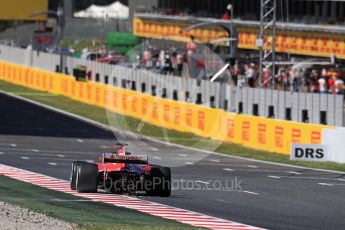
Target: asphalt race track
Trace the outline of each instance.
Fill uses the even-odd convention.
[[[269,164],[205,153],[193,150],[185,149],[150,141],[145,139],[138,141],[128,136],[127,142],[133,152],[139,151],[149,155],[152,163],[163,164],[185,165],[180,167],[172,167],[172,179],[193,182],[191,186],[186,189],[179,187],[183,182],[176,184],[170,198],[146,197],[141,198],[157,202],[259,227],[274,229],[345,229],[345,174],[327,172]],[[117,134],[97,127],[87,123],[5,95],[0,93],[0,163],[63,179],[68,180],[72,161],[82,160],[97,161],[99,153],[109,151],[116,141]],[[227,185],[229,189],[217,189],[219,185]],[[201,161],[192,161],[204,157]]]

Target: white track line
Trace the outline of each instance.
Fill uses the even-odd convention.
[[[303,173],[292,171],[287,171],[286,173],[298,175],[301,175]]]
[[[29,157],[23,156],[20,158],[26,160],[31,159]]]
[[[281,179],[279,178],[281,177],[277,176],[268,175],[267,177],[277,179]]]
[[[258,166],[254,165],[248,165],[249,168],[258,168]]]
[[[215,199],[213,200],[218,201],[224,203],[233,203],[231,202],[226,200],[220,199]]]
[[[318,183],[319,185],[326,186],[333,186],[333,184],[325,183]]]
[[[231,172],[235,170],[228,168],[223,168],[224,171],[231,171]]]
[[[216,159],[211,159],[210,161],[212,162],[219,163],[221,161]]]
[[[244,190],[246,191],[242,191],[245,193],[257,195],[258,195],[260,194],[255,192]]]

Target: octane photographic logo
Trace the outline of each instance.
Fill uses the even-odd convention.
[[[242,180],[240,179],[236,176],[233,180],[209,180],[203,181],[184,179],[185,178],[177,179],[173,179],[171,183],[171,186],[172,190],[181,190],[210,191],[229,191],[227,192],[236,191],[243,191],[242,184]]]
[[[220,96],[222,98],[219,85],[211,89],[209,79],[217,73],[225,64],[221,57],[217,56],[207,45],[195,43],[192,39],[189,43],[180,43],[170,40],[162,40],[150,39],[143,42],[126,53],[118,64],[113,66],[109,83],[117,87],[135,91],[141,95],[127,91],[123,93],[115,92],[108,87],[107,96],[113,111],[116,106],[116,116],[111,110],[107,108],[107,117],[109,124],[117,129],[134,133],[135,137],[124,132],[114,133],[119,142],[129,143],[129,150],[136,154],[146,154],[150,156],[151,162],[154,158],[161,166],[176,167],[193,164],[205,158],[208,154],[199,152],[188,151],[188,154],[177,152],[176,148],[169,146],[169,143],[185,144],[193,148],[213,151],[222,143],[210,140],[199,136],[211,136],[207,133],[219,129],[216,117],[207,117],[205,112],[194,108],[196,104],[202,104],[208,107],[217,107]],[[142,137],[149,136],[167,143],[167,147],[159,149],[149,146]],[[227,81],[231,78],[228,70],[218,79]],[[161,154],[152,159],[153,153]],[[182,131],[181,135],[171,130]],[[168,101],[161,98],[170,99]]]
[[[187,179],[182,178],[180,179],[167,180],[163,178],[159,177],[154,177],[149,180],[138,180],[134,178],[126,177],[121,177],[114,181],[110,176],[103,182],[103,188],[110,191],[119,193],[130,194],[135,193],[138,191],[144,191],[148,192],[158,190],[156,189],[162,190],[166,189],[171,188],[171,190],[178,190],[201,191],[210,191],[243,192],[242,184],[242,180],[236,176],[231,180],[207,180],[203,181]]]

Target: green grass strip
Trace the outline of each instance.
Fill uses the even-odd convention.
[[[27,183],[15,180],[4,176],[0,176],[0,199],[1,201],[17,205],[61,220],[78,225],[80,229],[88,229],[92,230],[99,229],[151,229],[155,230],[166,229],[197,229],[187,225],[142,213],[137,211],[93,201],[83,198],[51,190]]]

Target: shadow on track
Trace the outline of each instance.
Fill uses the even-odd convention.
[[[33,104],[14,98],[4,94],[0,93],[0,135],[12,135],[35,136],[60,137],[73,138],[87,138],[116,139],[111,131],[107,131],[74,118],[69,117]]]

